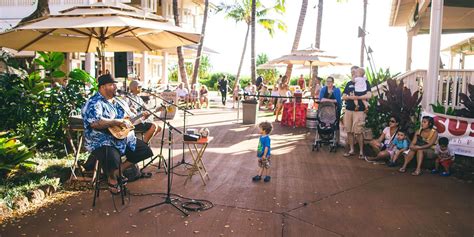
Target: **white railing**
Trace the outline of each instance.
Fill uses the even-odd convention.
[[[459,93],[463,93],[467,94],[467,84],[474,84],[474,70],[452,70],[442,69],[440,71],[440,75],[438,83],[438,89],[437,98],[439,103],[443,104],[445,108],[449,108],[448,107],[456,109],[463,107],[463,106],[459,98]]]
[[[459,98],[459,93],[463,93],[467,94],[467,84],[474,84],[474,70],[459,70],[441,69],[439,73],[437,100],[440,103],[446,108],[451,107],[449,108],[458,109],[463,107]],[[405,87],[411,90],[412,93],[419,90],[421,93],[423,90],[423,81],[427,74],[426,70],[415,70],[400,75],[394,78],[396,80],[403,80]],[[385,81],[378,86],[381,93],[383,96],[383,87],[387,85]],[[372,91],[373,95],[377,93],[377,88],[373,86]]]
[[[35,0],[1,0],[0,2],[0,6],[28,6],[35,5]]]
[[[411,90],[412,94],[416,91],[422,91],[422,82],[423,80],[426,76],[426,70],[416,70],[408,72],[407,72],[396,77],[394,79],[398,81],[403,79],[404,85],[405,87]],[[378,85],[378,86],[381,93],[383,96],[383,89],[386,85],[387,87],[387,82],[384,82]],[[373,87],[372,90],[372,95],[376,95],[377,91],[377,87]]]

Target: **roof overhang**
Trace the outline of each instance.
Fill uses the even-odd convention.
[[[441,51],[450,52],[452,53],[450,54],[459,54],[470,55],[474,55],[474,36],[463,40],[446,48]]]
[[[407,32],[411,32],[415,34],[424,34],[429,33],[430,22],[431,4],[431,0],[392,0],[391,11],[389,21],[389,26],[400,27],[407,27]],[[442,33],[461,33],[474,32],[474,0],[444,0]]]

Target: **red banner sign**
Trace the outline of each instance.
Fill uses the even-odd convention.
[[[454,150],[456,154],[465,155],[465,156],[474,157],[474,119],[465,118],[452,116],[441,114],[423,112],[423,116],[430,116],[434,118],[435,125],[440,137],[446,137],[450,139],[450,145]]]

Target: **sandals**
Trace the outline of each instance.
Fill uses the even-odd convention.
[[[358,159],[363,160],[365,160],[366,162],[370,162],[372,161],[368,160],[367,156],[363,155],[364,154],[359,154]]]
[[[420,170],[416,170],[410,174],[413,176],[420,176],[422,173],[422,171]]]
[[[398,170],[400,173],[406,173],[406,168],[403,168],[403,167]]]
[[[347,152],[342,155],[345,157],[349,157],[355,155],[355,153],[353,152]]]
[[[152,177],[152,173],[150,172],[142,172],[141,176],[139,177],[142,178],[151,178]]]
[[[108,183],[108,188],[109,192],[113,195],[117,195],[121,193],[121,189],[120,188],[119,183],[114,184]]]

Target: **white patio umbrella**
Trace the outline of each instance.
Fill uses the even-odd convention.
[[[124,51],[152,51],[199,43],[200,35],[191,31],[175,26],[158,15],[146,13],[139,9],[122,4],[110,5],[100,2],[91,5],[74,7],[63,11],[56,15],[52,15],[21,24],[8,31],[0,34],[0,47],[10,48],[19,51],[45,51],[68,52],[91,52],[98,51],[101,56],[103,70],[104,64],[103,55],[105,51],[111,52]]]
[[[337,60],[337,56],[335,56],[324,54],[325,51],[319,49],[313,48],[309,48],[311,49],[306,49],[294,51],[290,54],[281,56],[281,57],[271,60],[266,63],[271,65],[286,64],[290,64],[308,66],[310,67],[310,79],[311,77],[311,66],[318,66],[322,67],[329,66],[347,66],[352,64],[343,62]]]

